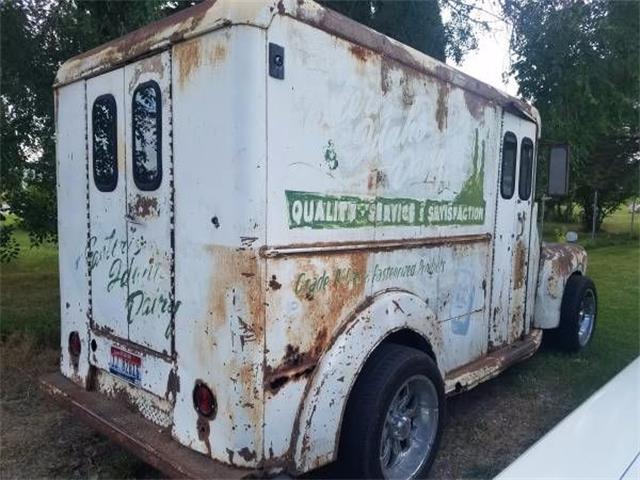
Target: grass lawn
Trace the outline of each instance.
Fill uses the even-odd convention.
[[[0,338],[4,339],[11,333],[26,333],[35,339],[37,343],[53,347],[59,346],[60,317],[57,246],[49,243],[39,247],[31,248],[28,237],[24,232],[17,232],[17,239],[21,247],[21,252],[18,258],[8,264],[0,264]]]
[[[578,233],[580,243],[587,247],[593,247],[617,244],[623,244],[633,240],[637,241],[640,237],[640,213],[636,213],[632,232],[631,225],[631,216],[626,206],[621,206],[616,212],[605,218],[601,231],[597,233],[596,238],[591,241],[591,230],[584,230],[582,225],[575,223],[571,224],[551,222],[545,222],[543,228],[544,229],[543,236],[546,241],[564,241],[564,237],[567,231],[574,231]]]
[[[544,349],[541,355],[534,356],[532,360],[515,368],[526,377],[545,377],[560,383],[564,382],[572,385],[571,392],[574,397],[581,400],[600,386],[640,354],[640,246],[636,243],[589,248],[589,262],[587,274],[594,280],[598,293],[598,321],[593,342],[585,351],[577,355],[570,355],[555,351],[551,348]]]

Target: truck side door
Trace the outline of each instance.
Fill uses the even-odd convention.
[[[528,285],[528,272],[533,203],[533,173],[536,125],[531,121],[506,112],[503,115],[502,142],[498,177],[494,242],[493,288],[490,317],[489,342],[489,349],[514,342],[529,330],[526,319],[531,317],[526,313],[532,306],[527,305],[527,288],[534,288]]]

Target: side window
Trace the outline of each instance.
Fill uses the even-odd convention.
[[[92,109],[92,125],[93,137],[92,142],[93,164],[93,176],[96,187],[103,192],[111,192],[116,188],[118,176],[117,157],[117,128],[116,124],[117,118],[116,102],[112,95],[108,94],[100,96],[94,101]]]
[[[154,190],[158,188],[162,179],[161,152],[161,96],[160,89],[157,83],[152,80],[139,85],[134,91],[132,101],[132,143],[133,175],[136,186],[141,190]]]
[[[534,148],[532,140],[528,138],[524,138],[521,143],[520,158],[520,168],[518,192],[520,200],[528,200],[531,194],[532,186],[532,172]]]
[[[515,186],[516,160],[517,148],[517,140],[515,135],[511,132],[507,132],[504,137],[503,143],[502,156],[501,181],[501,196],[506,199],[509,199],[513,197]]]

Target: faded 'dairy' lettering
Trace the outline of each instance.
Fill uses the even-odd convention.
[[[93,277],[102,276],[106,282],[93,282],[94,289],[98,285],[106,285],[105,289],[107,293],[124,290],[126,294],[125,306],[127,321],[131,325],[138,317],[153,317],[168,313],[172,318],[181,306],[181,301],[175,301],[172,297],[171,292],[156,291],[150,292],[148,288],[154,288],[161,280],[166,279],[167,271],[167,259],[159,254],[154,254],[152,248],[145,248],[147,242],[141,238],[136,242],[119,238],[116,229],[112,229],[108,234],[101,238],[93,236],[88,240],[85,252],[75,260],[75,268],[78,269],[82,260],[86,260],[86,266]],[[168,322],[164,335],[169,339],[173,330],[172,320]],[[122,298],[120,293],[117,298]]]

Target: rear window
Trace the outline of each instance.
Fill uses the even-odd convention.
[[[532,186],[532,172],[534,148],[532,140],[528,138],[524,138],[521,143],[519,185],[518,189],[520,200],[528,200],[531,194]]]
[[[513,197],[515,186],[516,163],[517,141],[516,135],[511,132],[507,132],[504,137],[503,143],[501,177],[501,196],[506,199],[509,199]]]
[[[107,94],[99,97],[95,99],[92,109],[92,125],[93,137],[92,141],[93,163],[93,175],[95,184],[99,191],[110,192],[116,188],[118,175],[117,158],[117,129],[116,122],[117,116],[116,103],[113,95]]]
[[[133,175],[136,186],[141,190],[154,190],[158,188],[162,179],[161,150],[161,93],[158,84],[152,80],[138,86],[134,92],[132,100],[132,116],[133,144],[132,148],[133,168]]]

